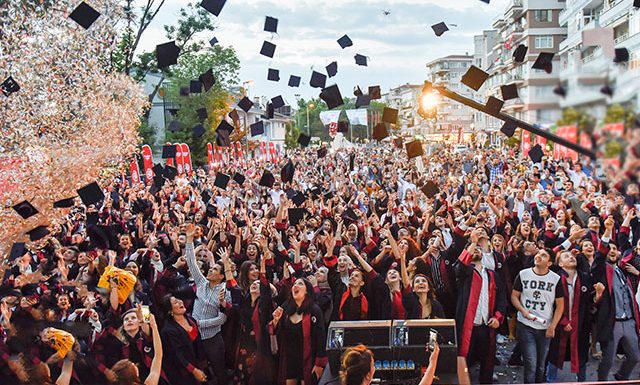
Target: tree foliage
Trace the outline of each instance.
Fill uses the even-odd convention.
[[[287,122],[285,128],[285,145],[287,149],[291,149],[299,147],[298,138],[300,135],[300,129],[290,122]]]

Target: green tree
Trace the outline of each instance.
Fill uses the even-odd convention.
[[[141,121],[138,131],[140,136],[142,140],[142,144],[147,144],[152,147],[156,145],[156,138],[155,133],[157,128],[153,125],[149,125],[148,120],[143,118]]]
[[[240,65],[234,49],[215,46],[198,53],[192,52],[183,55],[172,69],[172,75],[168,78],[170,85],[165,91],[165,98],[177,104],[177,114],[175,118],[180,124],[180,129],[175,132],[167,131],[166,141],[185,143],[189,145],[192,155],[192,161],[198,165],[206,163],[207,157],[207,142],[214,143],[216,138],[215,129],[228,112],[234,97],[229,90],[238,83],[238,76]],[[189,82],[211,68],[217,82],[209,91],[187,96],[180,96],[180,87],[189,87]],[[205,134],[198,138],[193,136],[192,128],[199,123],[202,123],[205,129]],[[202,108],[206,109],[208,117],[201,121],[197,111]]]
[[[299,143],[297,141],[300,134],[300,129],[292,123],[288,122],[285,127],[285,145],[287,149],[291,149],[299,147]]]

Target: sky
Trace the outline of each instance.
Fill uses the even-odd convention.
[[[357,84],[364,90],[371,85],[380,85],[383,93],[394,87],[407,83],[422,84],[426,78],[426,63],[443,56],[454,54],[473,54],[473,36],[491,28],[492,21],[505,10],[508,0],[491,0],[489,5],[480,0],[335,0],[331,1],[315,0],[228,0],[218,17],[211,15],[217,30],[197,37],[206,41],[215,36],[222,45],[234,47],[240,60],[240,82],[248,81],[249,97],[264,96],[270,98],[281,94],[287,103],[294,106],[298,97],[307,99],[319,96],[320,90],[308,85],[312,69],[326,74],[325,66],[334,61],[338,62],[337,76],[327,79],[326,85],[338,84],[343,96],[353,96],[353,89]],[[139,49],[152,51],[156,45],[167,41],[162,25],[174,23],[180,8],[188,4],[189,0],[167,0],[162,9],[141,40]],[[277,35],[263,31],[265,16],[279,18]],[[266,40],[277,45],[273,59],[260,55],[261,44]],[[437,38],[430,26],[442,21],[448,24],[450,30]],[[350,37],[354,45],[342,50],[336,40],[345,34]],[[267,80],[268,68],[280,69],[280,81],[276,83]],[[303,77],[299,88],[287,87],[290,74]],[[357,53],[368,57],[368,67],[356,66],[354,58]],[[384,15],[383,11],[389,11],[390,15]]]

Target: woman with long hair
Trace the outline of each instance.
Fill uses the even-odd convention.
[[[445,318],[444,310],[441,304],[435,299],[435,295],[432,289],[433,285],[430,278],[427,275],[420,273],[414,275],[411,281],[407,270],[405,253],[400,254],[401,259],[400,263],[401,269],[402,281],[404,286],[402,302],[405,310],[405,319],[424,319]]]

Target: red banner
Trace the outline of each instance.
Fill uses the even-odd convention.
[[[140,177],[139,166],[136,158],[135,157],[131,160],[130,167],[131,183],[132,185],[136,185],[140,183]]]
[[[536,135],[535,142],[535,144],[539,144],[543,150],[545,150],[547,142],[547,139],[543,137],[540,135]]]
[[[605,124],[603,130],[606,133],[610,133],[612,136],[617,137],[622,137],[624,134],[624,123],[622,122],[617,122],[619,123],[615,123]]]
[[[188,176],[192,176],[192,166],[190,154],[190,150],[187,144],[182,143],[181,146],[184,171]]]
[[[207,143],[207,151],[208,163],[208,167],[210,171],[213,170],[213,164],[214,160],[213,153],[213,147],[211,143]]]
[[[273,163],[275,163],[275,151],[274,144],[273,142],[269,142],[269,161]]]
[[[179,174],[183,174],[184,170],[184,163],[183,159],[182,152],[181,144],[175,143],[176,149],[176,156],[175,158],[176,162],[176,166],[178,173]]]
[[[531,134],[529,131],[523,130],[522,133],[522,140],[521,144],[522,158],[523,158],[527,157],[530,150],[532,146],[531,143]]]
[[[145,175],[145,179],[146,183],[151,183],[153,180],[153,161],[151,148],[147,145],[143,145],[141,150],[143,158],[143,164]]]
[[[236,141],[237,158],[239,161],[243,161],[244,160],[242,150],[242,146],[240,142],[238,141],[237,143]]]
[[[578,134],[576,124],[571,126],[562,126],[557,128],[556,135],[574,143],[578,143]],[[553,155],[555,159],[559,159],[570,158],[574,161],[577,161],[578,155],[576,152],[558,144],[554,144],[554,150]]]

